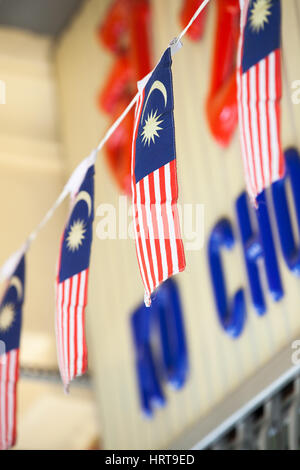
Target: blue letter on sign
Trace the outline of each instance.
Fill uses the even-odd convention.
[[[248,205],[248,198],[245,192],[241,194],[236,203],[236,207],[243,247],[253,305],[260,316],[266,312],[266,305],[260,280],[257,262],[260,257],[264,258],[264,263],[266,271],[269,289],[274,300],[278,301],[283,295],[283,290],[278,265],[267,206],[264,191],[257,197],[258,207],[256,213],[259,229],[256,235],[252,229]]]
[[[160,381],[165,381],[177,389],[181,388],[185,383],[188,370],[188,357],[178,287],[173,279],[167,279],[157,291],[150,308],[145,307],[144,302],[132,315],[132,324],[136,361],[136,367],[142,410],[150,417],[153,412],[153,404],[162,406],[166,403]]]
[[[165,399],[160,385],[152,351],[150,339],[151,315],[147,308],[142,304],[135,312],[132,316],[132,324],[136,362],[136,368],[139,390],[142,409],[146,415],[151,416],[152,414],[152,405],[155,404],[161,406],[165,405]]]
[[[246,309],[244,293],[242,289],[238,289],[230,306],[227,298],[226,287],[222,266],[220,253],[222,248],[231,249],[234,244],[234,237],[230,221],[226,219],[221,219],[215,226],[213,230],[209,241],[208,250],[209,263],[212,282],[214,293],[215,301],[220,322],[225,331],[232,337],[237,337],[242,333],[246,318]]]
[[[285,180],[287,180],[287,175],[290,178],[296,212],[298,229],[300,233],[300,162],[298,153],[296,149],[290,148],[285,152],[285,156],[287,172],[285,179],[275,182],[272,186],[272,192],[276,217],[281,247],[287,266],[295,275],[300,276],[300,250],[296,243],[294,238],[285,187]]]

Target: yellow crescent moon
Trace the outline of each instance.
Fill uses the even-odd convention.
[[[11,279],[10,283],[10,287],[15,287],[17,292],[18,298],[19,299],[21,299],[23,295],[23,288],[21,280],[16,276],[13,276]]]
[[[152,85],[148,94],[144,107],[142,115],[141,122],[143,121],[143,118],[147,103],[149,99],[151,94],[155,89],[159,90],[162,94],[164,98],[165,105],[166,107],[167,101],[167,91],[164,85],[161,81],[157,80],[152,84]]]
[[[88,212],[90,217],[91,214],[92,204],[91,198],[88,192],[86,191],[83,191],[79,192],[75,200],[74,206],[81,200],[85,201],[88,207]]]

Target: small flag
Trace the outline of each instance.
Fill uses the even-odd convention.
[[[24,300],[25,266],[25,257],[23,255],[8,282],[8,286],[0,304],[0,450],[4,450],[14,446],[16,439],[16,392],[19,373],[19,354],[20,336],[22,321],[22,308]]]
[[[133,198],[135,238],[138,262],[145,289],[145,303],[148,307],[151,302],[150,296],[159,284],[174,274],[184,270],[185,266],[184,250],[180,232],[177,204],[178,195],[175,140],[175,132],[173,112],[174,105],[173,96],[171,63],[172,65],[171,52],[170,46],[165,52],[156,68],[150,77],[138,82],[139,94],[136,110],[132,151],[132,194]]]
[[[94,214],[94,165],[91,165],[85,172],[78,185],[72,201],[71,213],[62,237],[56,285],[56,333],[57,349],[60,372],[66,391],[72,379],[85,373],[87,366],[87,351],[85,335],[85,309],[87,302],[88,277],[92,237],[92,226]]]
[[[282,93],[281,76],[281,9],[280,0],[240,0],[241,10],[241,22],[237,69],[238,105],[239,122],[243,160],[247,187],[250,198],[255,204],[256,196],[275,181],[283,177],[284,173],[284,161],[281,147],[280,124],[280,101]]]

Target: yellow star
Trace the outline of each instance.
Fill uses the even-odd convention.
[[[0,331],[6,332],[12,325],[14,321],[15,317],[15,313],[14,306],[12,303],[9,303],[5,304],[0,312]]]
[[[164,121],[162,120],[158,121],[161,115],[157,116],[157,109],[153,115],[153,110],[151,110],[150,115],[148,114],[147,119],[146,117],[144,128],[143,126],[142,139],[142,143],[143,141],[145,146],[147,142],[149,147],[152,141],[155,145],[155,140],[154,136],[159,137],[158,130],[162,130],[162,127],[158,126]]]
[[[270,22],[268,18],[271,14],[272,0],[255,0],[252,7],[250,14],[250,21],[251,27],[254,32],[259,33],[261,29],[264,29],[266,23]]]
[[[85,235],[84,235],[86,231],[85,224],[83,220],[77,219],[79,220],[74,221],[70,229],[66,240],[68,249],[73,252],[79,249],[80,245],[82,245],[82,242],[85,237]]]

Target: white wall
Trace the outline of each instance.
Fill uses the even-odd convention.
[[[21,246],[25,238],[36,225],[55,199],[64,181],[64,167],[58,133],[58,120],[56,88],[54,70],[51,60],[52,43],[50,39],[8,28],[0,28],[0,79],[6,83],[6,103],[0,105],[0,191],[2,228],[1,235],[0,262],[4,261],[8,255]],[[24,331],[43,332],[53,338],[53,283],[55,268],[55,261],[60,233],[63,227],[65,208],[62,208],[33,246],[28,255],[26,298],[24,317]]]

